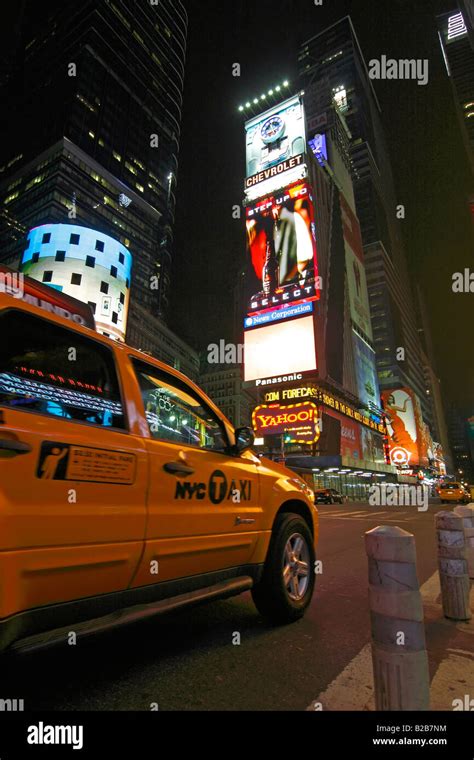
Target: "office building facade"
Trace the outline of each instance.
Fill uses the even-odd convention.
[[[425,418],[429,419],[431,413],[430,402],[427,398],[413,296],[397,214],[397,203],[392,171],[381,119],[381,109],[351,19],[346,17],[301,45],[299,57],[300,82],[306,93],[309,136],[321,129],[320,119],[330,103],[334,103],[344,118],[351,136],[350,157],[357,213],[361,229],[369,294],[374,347],[376,351],[378,375],[381,391],[405,387],[410,387],[420,400]]]
[[[474,175],[474,27],[474,5],[471,0],[453,6],[452,11],[439,15],[436,20],[441,48],[452,90],[461,132],[470,164]]]
[[[169,316],[170,276],[187,28],[187,13],[179,0],[132,4],[116,0],[89,0],[83,3],[65,2],[30,26],[23,57],[23,73],[15,88],[8,86],[11,117],[7,137],[0,148],[1,224],[2,260],[13,263],[21,257],[25,233],[34,225],[71,219],[75,224],[86,224],[112,236],[130,248],[134,261],[131,289],[131,309],[138,302],[153,317],[164,320]]]

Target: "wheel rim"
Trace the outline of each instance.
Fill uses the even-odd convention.
[[[286,591],[291,600],[296,601],[301,601],[305,595],[309,585],[310,575],[310,554],[306,539],[299,533],[294,533],[288,540],[285,547],[284,554],[283,580]]]

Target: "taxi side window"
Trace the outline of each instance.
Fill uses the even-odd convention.
[[[0,405],[21,411],[29,411],[64,419],[109,428],[125,429],[125,421],[117,376],[112,353],[107,347],[73,331],[24,312],[11,309],[0,314],[0,333],[7,337],[0,342]]]
[[[135,370],[142,394],[148,425],[153,438],[184,446],[190,446],[224,453],[227,448],[227,440],[224,427],[220,420],[188,386],[169,375],[141,362],[134,361]]]

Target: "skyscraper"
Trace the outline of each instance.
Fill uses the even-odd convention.
[[[374,343],[377,357],[377,366],[381,391],[405,387],[411,388],[420,399],[425,418],[430,418],[430,402],[426,395],[425,382],[410,279],[407,268],[404,247],[397,218],[397,204],[392,171],[381,119],[381,110],[350,16],[344,18],[302,44],[299,56],[300,82],[306,93],[306,103],[310,135],[319,129],[318,117],[332,101],[343,115],[352,136],[350,150],[357,213],[361,227],[369,292]]]
[[[474,3],[470,0],[453,5],[453,10],[437,17],[438,32],[442,51],[452,89],[462,135],[471,167],[474,174],[474,27]]]
[[[48,14],[43,11],[27,27],[22,76],[9,89],[9,132],[0,149],[0,199],[5,210],[1,220],[2,260],[17,264],[25,247],[24,231],[44,223],[72,220],[116,237],[131,251],[134,260],[131,294],[131,319],[136,303],[152,317],[165,318],[168,311],[174,216],[187,27],[187,14],[180,0],[164,0],[132,4],[118,0],[90,0],[57,4]]]

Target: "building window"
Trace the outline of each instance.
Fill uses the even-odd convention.
[[[95,316],[96,312],[97,307],[96,303],[92,302],[88,302],[88,304],[92,311]]]
[[[7,311],[1,314],[1,333],[11,335],[11,340],[2,352],[0,376],[12,378],[12,385],[0,384],[0,403],[7,406],[23,408],[26,404],[29,412],[60,418],[70,424],[77,422],[82,426],[86,423],[107,428],[126,429],[118,379],[112,354],[109,349],[94,340],[73,332],[70,329],[50,323],[45,330],[44,320],[22,312]],[[48,450],[53,459],[44,458],[43,475],[53,477],[58,461],[57,444],[50,443]],[[68,349],[72,342],[77,351],[77,365],[72,368],[68,358]],[[64,457],[67,447],[60,445]],[[83,428],[77,428],[79,436]]]
[[[32,256],[32,263],[37,263],[39,260],[40,254],[38,253],[34,253]]]
[[[119,261],[122,266],[125,262],[125,258],[123,253],[119,253]]]
[[[49,233],[45,233],[42,238],[42,244],[46,244],[50,243],[51,239],[51,234]]]
[[[117,278],[117,275],[118,271],[116,267],[115,266],[111,266],[110,271],[111,276],[115,278]]]
[[[54,271],[46,271],[43,273],[43,277],[42,281],[45,283],[49,283],[52,282],[53,272]]]
[[[79,245],[80,239],[80,235],[76,234],[71,234],[70,239],[70,245]]]
[[[109,291],[109,287],[108,283],[102,281],[101,283],[100,292],[107,295]]]
[[[96,243],[95,250],[99,251],[100,252],[104,252],[105,245],[104,242],[98,240]]]
[[[65,261],[66,253],[65,251],[57,251],[55,256],[55,260],[59,262],[63,262]]]
[[[123,306],[125,303],[125,294],[121,292],[120,295],[120,302]]]
[[[96,259],[92,256],[86,256],[86,266],[91,268],[95,268]]]
[[[77,285],[77,286],[81,285],[82,280],[82,276],[81,274],[73,273],[71,277],[71,284],[73,285]]]
[[[118,314],[115,312],[113,312],[112,315],[112,322],[115,324],[119,323],[118,322]]]

